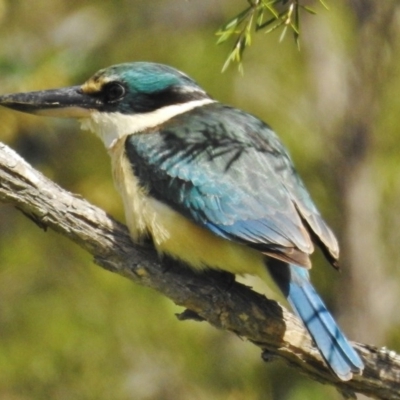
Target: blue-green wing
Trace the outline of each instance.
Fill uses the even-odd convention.
[[[294,169],[289,156],[272,130],[257,118],[233,108],[214,103],[177,116],[162,126],[152,131],[128,136],[126,143],[126,153],[136,176],[151,195],[197,223],[209,229],[217,235],[246,244],[266,253],[304,265],[309,266],[308,256],[313,250],[309,229],[319,238],[322,232],[330,240],[334,237],[323,221]]]

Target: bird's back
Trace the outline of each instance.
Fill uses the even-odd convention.
[[[296,262],[300,265],[309,266],[308,256],[313,250],[310,234],[315,236],[327,252],[337,256],[337,244],[335,238],[321,217],[295,170],[287,152],[274,132],[260,120],[242,111],[216,103],[212,103],[176,116],[158,127],[127,137],[125,144],[125,154],[139,184],[151,198],[167,206],[192,222],[211,231],[216,235],[248,246],[270,255]]]

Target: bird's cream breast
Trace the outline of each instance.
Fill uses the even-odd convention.
[[[147,192],[140,185],[125,154],[125,138],[117,141],[109,151],[112,159],[113,175],[116,186],[123,199],[127,224],[133,240],[138,243],[144,236],[151,236],[159,253],[165,253],[182,260],[195,269],[203,269],[207,267],[216,268],[237,274],[244,273],[259,275],[264,275],[265,271],[264,258],[262,254],[246,246],[218,237],[208,230],[196,224],[180,214],[167,205],[149,196]]]
[[[140,240],[151,232],[160,240],[167,234],[161,227],[157,228],[156,216],[148,200],[148,195],[145,189],[139,183],[133,172],[132,168],[125,154],[125,144],[126,136],[117,141],[109,148],[109,152],[112,162],[112,170],[115,185],[121,196],[123,201],[125,212],[126,221],[132,237],[135,242],[140,242]]]

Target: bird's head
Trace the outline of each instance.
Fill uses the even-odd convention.
[[[0,96],[0,105],[20,111],[45,116],[77,118],[81,120],[82,127],[93,131],[101,137],[107,148],[111,146],[118,138],[156,126],[179,114],[195,107],[212,101],[205,91],[198,86],[196,82],[186,75],[171,67],[160,64],[144,62],[135,62],[116,65],[99,71],[82,85],[49,90],[11,94]]]

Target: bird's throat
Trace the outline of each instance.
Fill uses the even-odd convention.
[[[198,107],[215,102],[211,99],[207,98],[206,99],[196,100],[181,104],[172,105],[161,108],[151,112],[138,114],[126,114],[118,112],[109,113],[98,111],[92,111],[89,118],[81,118],[81,128],[85,130],[90,130],[100,137],[107,149],[111,148],[117,140],[131,134],[138,133],[157,126],[169,120],[175,116],[181,114]]]

